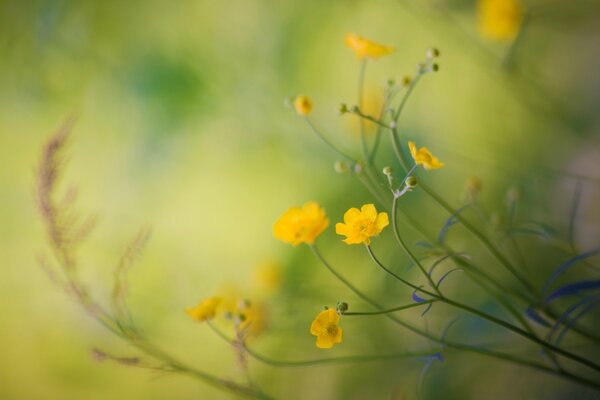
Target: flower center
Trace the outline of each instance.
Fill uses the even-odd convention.
[[[326,329],[327,334],[331,336],[335,336],[337,332],[338,328],[336,324],[330,323],[329,323]]]

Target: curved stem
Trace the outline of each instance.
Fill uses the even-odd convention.
[[[353,157],[347,154],[339,149],[323,135],[310,119],[308,116],[304,116],[305,119],[313,131],[328,147],[341,156],[352,162],[354,162],[355,161]]]
[[[426,278],[429,282],[430,285],[435,291],[438,295],[442,295],[439,289],[431,277],[427,272],[424,267],[408,247],[402,238],[399,233],[399,228],[397,222],[397,206],[398,198],[394,197],[392,205],[392,222],[394,234],[396,240],[400,246],[408,256],[413,263],[419,268],[421,272]]]
[[[358,106],[362,111],[363,96],[363,92],[365,72],[367,63],[367,58],[364,58],[361,62],[359,67],[358,88]],[[360,133],[361,141],[363,152],[363,156],[365,160],[369,160],[369,151],[367,142],[365,129],[364,122],[360,117],[359,119]]]

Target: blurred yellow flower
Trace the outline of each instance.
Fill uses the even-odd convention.
[[[302,116],[307,116],[312,110],[312,102],[309,97],[302,95],[298,96],[297,96],[294,102],[294,107],[297,113]]]
[[[356,53],[358,59],[362,59],[366,58],[377,59],[383,56],[389,55],[394,51],[394,47],[390,47],[379,44],[371,41],[355,34],[347,34],[345,37],[345,44],[350,48]]]
[[[310,329],[311,334],[317,337],[316,346],[319,348],[325,349],[332,348],[336,344],[342,342],[342,329],[338,325],[340,317],[334,308],[330,308],[319,313],[312,323]]]
[[[308,202],[301,207],[293,207],[287,210],[276,222],[273,229],[274,236],[278,239],[296,246],[302,243],[313,244],[315,240],[325,229],[330,224],[324,210],[315,202]]]
[[[388,215],[384,212],[378,213],[373,204],[367,204],[362,206],[360,210],[356,208],[349,209],[344,215],[344,223],[336,223],[336,234],[347,236],[344,242],[348,244],[370,244],[370,238],[378,235],[389,223]]]
[[[411,155],[417,165],[422,165],[426,170],[430,170],[442,168],[445,164],[442,162],[440,162],[438,158],[432,155],[426,147],[424,147],[417,149],[414,142],[411,141],[408,143]]]
[[[514,39],[519,31],[522,23],[523,15],[523,6],[519,0],[478,0],[477,6],[478,28],[482,36],[499,41],[510,41]]]
[[[264,331],[266,327],[267,317],[266,309],[262,305],[261,303],[255,301],[242,300],[238,301],[238,306],[235,317],[239,318],[239,323],[237,327],[238,332],[243,335],[244,338],[255,337]]]
[[[193,319],[200,322],[214,318],[220,305],[221,305],[222,301],[221,297],[211,297],[201,301],[196,307],[188,308],[184,311]]]

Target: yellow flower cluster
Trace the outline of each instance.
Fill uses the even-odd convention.
[[[500,41],[511,41],[516,37],[521,27],[523,16],[523,7],[519,0],[478,0],[477,6],[478,28],[481,35],[490,39]]]

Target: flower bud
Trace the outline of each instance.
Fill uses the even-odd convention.
[[[439,57],[440,53],[438,49],[432,47],[427,50],[426,57],[429,59],[435,58]]]
[[[349,110],[346,104],[344,103],[340,103],[337,110],[338,115],[343,115],[349,112]]]
[[[393,172],[392,168],[389,166],[385,166],[382,171],[384,175],[389,176],[387,177],[392,176]]]
[[[347,311],[349,307],[347,303],[345,302],[338,302],[336,309],[337,309],[338,313],[342,314]]]
[[[297,97],[296,98],[294,102],[294,107],[297,113],[302,116],[306,116],[309,115],[312,110],[312,101],[306,96],[301,95]]]
[[[353,167],[353,170],[355,174],[359,174],[362,173],[363,169],[363,165],[359,162],[356,162]]]
[[[435,63],[431,65],[431,71],[435,72],[439,71],[439,65],[436,63]]]
[[[415,176],[412,175],[408,177],[405,182],[406,186],[410,188],[413,188],[417,186],[417,180]]]
[[[360,113],[360,110],[358,106],[356,105],[355,105],[351,107],[350,112],[356,114]]]
[[[350,170],[350,166],[346,162],[339,160],[334,163],[334,168],[335,172],[340,173],[340,174],[348,172]]]
[[[410,76],[407,76],[403,77],[402,83],[405,87],[410,85],[412,81],[412,80]]]
[[[392,78],[388,78],[386,82],[386,87],[388,88],[392,88],[395,84],[396,83],[394,79]]]

